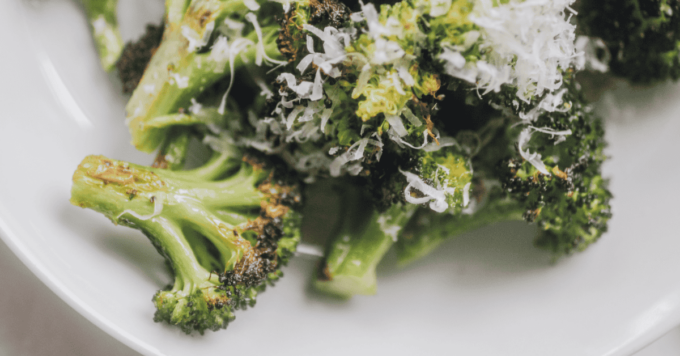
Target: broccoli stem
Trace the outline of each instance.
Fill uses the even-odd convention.
[[[126,216],[127,224],[133,224],[136,226],[143,226],[142,230],[156,248],[160,254],[169,260],[176,278],[174,290],[182,290],[187,293],[193,292],[195,287],[204,284],[210,280],[210,274],[199,262],[190,243],[185,236],[180,226],[169,219],[164,217],[153,218],[149,221],[145,221],[133,216]],[[217,281],[217,276],[214,276],[212,280]]]
[[[152,166],[151,167],[174,170],[179,170],[183,168],[185,164],[188,151],[189,143],[191,136],[190,132],[185,129],[178,127],[171,129],[159,150]]]
[[[166,14],[168,23],[176,23],[181,21],[191,1],[192,0],[166,0],[165,2]]]
[[[356,294],[363,295],[374,295],[377,289],[376,268],[383,256],[393,244],[399,231],[406,223],[415,209],[413,205],[405,206],[397,204],[382,213],[373,210],[366,226],[357,230],[357,218],[349,213],[341,230],[332,242],[321,267],[320,273],[315,282],[315,287],[320,291],[343,298],[349,298]]]
[[[445,240],[475,229],[498,222],[516,220],[521,220],[524,211],[518,202],[508,199],[499,199],[488,203],[473,214],[439,214],[427,209],[420,209],[407,224],[396,245],[399,266],[405,266],[428,255]]]
[[[196,232],[188,229],[183,230],[186,239],[189,243],[200,265],[208,271],[214,272],[215,274],[222,269],[220,261],[213,255],[209,249],[210,242],[205,238]]]
[[[229,171],[234,169],[241,164],[238,160],[239,156],[235,151],[227,151],[219,153],[213,153],[213,156],[202,166],[190,170],[177,172],[175,173],[181,176],[193,177],[208,181],[212,181],[217,179]]]
[[[176,172],[145,167],[110,159],[100,156],[90,156],[85,158],[74,175],[74,182],[71,201],[74,205],[90,208],[104,214],[115,223],[126,223],[136,216],[163,216],[179,221],[185,221],[196,215],[213,218],[217,211],[243,210],[259,208],[263,195],[254,187],[264,174],[244,166],[237,174],[220,181],[206,181],[203,177],[217,176],[222,169],[216,169],[219,163],[228,160],[229,154],[222,154],[209,162],[203,167],[195,170]],[[235,166],[230,161],[225,166]],[[133,226],[139,226],[133,220]],[[156,211],[161,206],[161,212]]]
[[[112,70],[122,51],[124,46],[121,36],[118,29],[116,10],[118,0],[82,0],[99,55],[100,59],[101,65],[106,71]]]

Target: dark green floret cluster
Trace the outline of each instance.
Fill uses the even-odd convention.
[[[126,43],[118,60],[116,66],[118,73],[123,85],[123,93],[128,94],[133,92],[140,82],[148,64],[159,45],[163,36],[164,26],[159,25],[147,24],[145,32],[137,41]]]
[[[602,39],[610,53],[611,59],[609,66],[614,75],[625,78],[635,83],[647,84],[671,79],[676,81],[680,76],[680,2],[676,0],[601,0],[597,1],[580,1],[578,19],[582,33]]]
[[[524,211],[523,216],[525,220],[537,223],[540,232],[536,239],[536,245],[547,249],[557,254],[568,254],[575,251],[581,251],[594,242],[607,230],[607,222],[611,216],[609,204],[611,194],[607,189],[607,180],[601,176],[601,166],[606,157],[603,151],[606,146],[603,125],[600,119],[593,114],[573,82],[565,80],[568,89],[563,98],[569,105],[568,111],[545,113],[539,116],[535,122],[535,126],[561,131],[570,130],[571,134],[562,138],[565,140],[556,145],[561,136],[537,135],[531,139],[530,146],[541,147],[545,164],[553,167],[549,171],[552,176],[547,176],[528,163],[516,157],[500,161],[498,168],[501,185],[511,198],[520,202]]]
[[[602,177],[601,166],[606,158],[603,123],[585,103],[585,99],[573,79],[567,76],[565,80],[565,91],[562,98],[566,105],[565,110],[543,113],[536,118],[532,126],[559,132],[570,130],[571,134],[565,136],[533,134],[527,144],[530,149],[541,151],[548,175],[544,174],[520,155],[518,146],[513,139],[522,128],[509,125],[503,121],[513,121],[513,111],[504,113],[506,117],[488,121],[482,128],[476,130],[480,135],[490,137],[488,145],[472,158],[472,164],[475,168],[472,180],[477,188],[472,194],[479,205],[473,213],[455,215],[435,214],[424,209],[418,212],[406,227],[402,237],[397,244],[400,262],[404,264],[425,256],[446,239],[467,231],[496,222],[521,219],[538,225],[538,233],[535,239],[535,246],[551,251],[556,257],[583,250],[602,236],[607,230],[607,223],[611,216],[610,201],[612,195],[607,188],[607,179]],[[504,94],[500,93],[493,99],[501,103],[504,99]]]

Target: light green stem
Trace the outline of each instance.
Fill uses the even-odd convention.
[[[356,221],[347,221],[343,230],[336,237],[330,247],[319,275],[314,284],[317,289],[323,292],[344,298],[349,298],[356,294],[365,295],[375,294],[377,289],[376,268],[381,259],[394,242],[401,228],[405,225],[415,209],[414,205],[404,206],[398,204],[382,213],[372,212],[367,226],[362,230],[356,232]]]
[[[116,12],[117,0],[82,0],[88,19],[89,24],[94,38],[99,55],[102,67],[107,71],[112,71],[122,52],[124,45],[118,29],[117,17]]]

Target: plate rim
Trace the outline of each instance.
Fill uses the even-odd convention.
[[[21,235],[31,235],[26,231],[11,228],[12,213],[0,201],[0,237],[12,252],[33,274],[57,296],[73,309],[94,325],[123,344],[135,351],[145,355],[166,355],[147,342],[125,330],[95,310],[95,308],[85,302],[74,292],[65,285],[50,271],[21,239]],[[633,354],[664,335],[676,325],[677,320],[668,320],[664,323],[659,323],[653,328],[647,330],[636,338],[627,340],[626,342],[611,350],[602,354],[602,356],[627,355]],[[18,21],[25,23],[25,11],[22,11],[21,6],[11,6],[11,3],[17,4],[21,2],[10,2],[3,9],[13,10],[22,19]],[[24,32],[23,37],[30,36]]]

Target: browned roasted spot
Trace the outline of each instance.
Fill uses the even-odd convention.
[[[310,0],[309,4],[311,12],[309,23],[313,24],[327,20],[329,25],[336,28],[343,24],[349,18],[350,12],[346,6],[341,2],[334,0]]]
[[[318,268],[317,279],[324,282],[331,281],[333,280],[333,277],[331,273],[328,265],[325,259],[321,261]]]
[[[126,189],[126,194],[130,195],[129,196],[130,201],[131,200],[137,195],[138,191],[135,189],[128,189],[127,191]]]
[[[219,308],[229,303],[229,299],[228,297],[223,295],[224,296],[213,297],[215,296],[208,297],[206,300],[207,303],[209,308],[213,308],[217,307]],[[210,287],[208,288],[212,288],[214,287]]]
[[[426,126],[427,128],[428,134],[437,144],[438,145],[440,144],[433,132],[434,125],[430,117],[430,115],[428,115],[424,117],[424,118],[426,122]]]
[[[135,177],[128,167],[113,164],[113,162],[104,159],[101,164],[87,172],[90,177],[98,179],[106,183],[115,183],[123,185],[131,184],[135,182]]]
[[[161,152],[159,152],[156,156],[152,165],[152,167],[156,168],[167,169],[168,167],[168,163],[166,159],[166,155]]]
[[[272,182],[273,173],[265,181],[258,186],[258,190],[265,196],[262,200],[260,215],[253,220],[238,226],[232,231],[224,232],[238,237],[235,242],[239,243],[239,250],[243,251],[242,258],[237,262],[232,270],[226,271],[219,276],[221,283],[227,286],[252,286],[260,284],[271,273],[276,271],[279,263],[277,254],[278,242],[284,235],[284,217],[289,211],[289,203],[294,202],[300,203],[300,198],[296,186],[290,186]],[[259,162],[253,157],[244,157],[245,161],[254,166],[264,166]],[[246,232],[254,233],[255,237],[254,245],[251,237],[247,239],[243,237]]]
[[[256,170],[260,170],[264,168],[265,164],[257,159],[256,157],[251,155],[245,154],[242,159],[242,160],[250,165]]]
[[[271,224],[268,219],[258,218],[255,222],[249,223],[247,227],[253,228],[247,230],[252,231],[258,234],[257,243],[254,247],[246,239],[238,239],[244,256],[236,263],[231,271],[227,271],[220,276],[220,281],[226,285],[239,285],[252,286],[257,285],[267,278],[267,274],[275,271],[278,264],[276,252],[276,238],[267,235],[268,226]]]
[[[289,62],[293,62],[297,60],[298,52],[301,47],[302,39],[302,28],[299,27],[294,23],[295,7],[284,14],[284,16],[281,21],[281,25],[277,40],[277,45],[280,52],[287,58]]]
[[[199,24],[202,29],[206,24],[212,14],[210,10],[206,10],[200,17],[199,20]]]
[[[554,166],[552,170],[552,173],[556,176],[567,181],[568,177],[567,173],[564,172],[559,169],[558,166]]]
[[[272,218],[279,217],[285,215],[289,210],[288,205],[301,203],[300,196],[296,188],[294,187],[272,183],[268,181],[261,184],[257,189],[264,194],[267,199],[264,199],[261,205],[262,211],[268,216]]]
[[[410,191],[410,193],[411,197],[416,198],[422,198],[426,195],[419,190],[415,188],[412,188]]]
[[[299,19],[297,11],[293,8],[284,14],[280,24],[281,26],[277,40],[278,50],[291,62],[295,62],[304,54],[305,48],[304,34],[301,26],[295,20],[322,28],[329,26],[339,28],[343,23],[349,19],[350,11],[343,3],[336,0],[311,0],[309,4],[309,12],[310,14],[308,19]]]
[[[133,189],[147,191],[164,189],[166,184],[155,173],[130,167],[126,162],[118,162],[99,156],[89,156],[81,163],[81,167],[74,175],[74,180],[79,172],[91,178],[100,180],[104,184],[112,183],[129,187]]]
[[[415,94],[412,97],[413,102],[419,107],[421,112],[423,115],[423,119],[426,123],[427,133],[439,146],[439,142],[433,132],[434,127],[434,123],[431,119],[431,110],[427,103],[419,100]]]
[[[537,208],[539,209],[532,210],[528,210],[523,214],[523,218],[528,222],[534,222],[536,218],[540,215],[541,209],[542,208]]]

